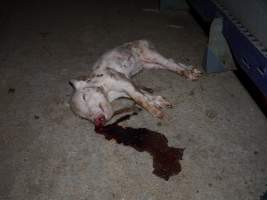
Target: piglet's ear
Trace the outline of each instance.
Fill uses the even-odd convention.
[[[83,88],[86,84],[86,82],[85,81],[72,79],[72,80],[69,81],[69,83],[73,88],[77,90],[78,89]]]

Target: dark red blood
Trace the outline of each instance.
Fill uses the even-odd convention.
[[[105,122],[106,124],[105,116],[103,115],[101,115],[97,117],[94,121],[94,123],[96,127],[100,127],[104,126]]]
[[[105,136],[105,139],[110,140],[114,139],[118,144],[122,144],[126,146],[130,146],[139,152],[143,152],[145,151],[149,153],[153,158],[153,169],[154,167],[153,173],[159,177],[168,180],[170,176],[178,174],[181,170],[181,166],[179,161],[182,160],[183,153],[184,149],[172,147],[169,147],[167,138],[162,134],[145,128],[141,128],[121,127],[118,123],[125,120],[129,119],[130,115],[128,115],[122,118],[121,118],[112,124],[100,127],[96,127],[95,130],[97,133]]]

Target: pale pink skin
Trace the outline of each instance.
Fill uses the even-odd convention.
[[[171,104],[161,96],[155,96],[134,85],[130,79],[134,75],[144,69],[165,69],[176,73],[190,80],[195,80],[199,78],[201,74],[201,72],[195,68],[179,63],[175,63],[172,59],[168,59],[164,57],[155,50],[152,44],[145,40],[139,40],[127,43],[126,43],[103,54],[93,66],[93,71],[91,75],[78,79],[70,81],[75,90],[71,100],[71,106],[73,111],[79,116],[93,122],[97,126],[102,126],[115,115],[111,105],[111,102],[119,98],[124,97],[132,99],[139,105],[149,112],[155,117],[162,118],[163,116],[162,108],[171,107]]]

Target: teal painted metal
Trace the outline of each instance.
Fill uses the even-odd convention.
[[[223,18],[215,18],[211,24],[210,29],[208,46],[205,53],[203,61],[203,67],[207,73],[221,72],[230,70],[235,69],[235,65],[227,42],[222,32],[223,30]]]
[[[219,59],[210,48],[207,48],[205,52],[204,58],[203,60],[203,64],[202,64],[204,69],[207,73],[211,73],[220,72],[224,71],[224,66]]]
[[[218,3],[218,1],[212,0],[188,0],[189,4],[194,8],[199,8],[195,10],[205,19],[210,18],[215,18],[219,16],[223,18],[223,28],[222,32],[227,41],[230,48],[233,56],[235,60],[238,65],[248,76],[254,83],[263,94],[267,98],[267,48],[262,45],[266,44],[261,41],[252,33],[244,26],[245,22],[254,22],[258,28],[262,28],[262,33],[267,28],[263,26],[266,22],[264,17],[259,19],[263,20],[254,20],[258,18],[251,15],[250,8],[245,4],[239,4],[246,7],[243,12],[250,14],[241,15],[246,18],[249,21],[240,22],[236,17],[234,17],[231,13],[224,5]],[[263,0],[257,0],[258,3],[253,4],[255,7],[259,2],[263,3]],[[256,15],[257,15],[257,12],[251,12]],[[256,32],[256,27],[252,30]],[[239,9],[239,6],[234,8]],[[253,28],[252,26],[249,27]]]

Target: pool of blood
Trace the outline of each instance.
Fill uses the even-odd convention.
[[[180,148],[173,147],[169,147],[167,138],[163,134],[144,128],[139,128],[123,127],[117,124],[121,122],[130,118],[130,115],[126,115],[115,122],[109,125],[102,127],[96,127],[95,129],[96,133],[104,135],[105,139],[110,140],[115,140],[118,144],[122,144],[126,146],[130,146],[139,152],[148,152],[152,156],[153,160],[153,169],[154,167],[153,173],[157,176],[166,180],[167,180],[172,176],[177,174],[181,171],[181,167],[180,160],[182,160],[183,153],[184,149]]]

